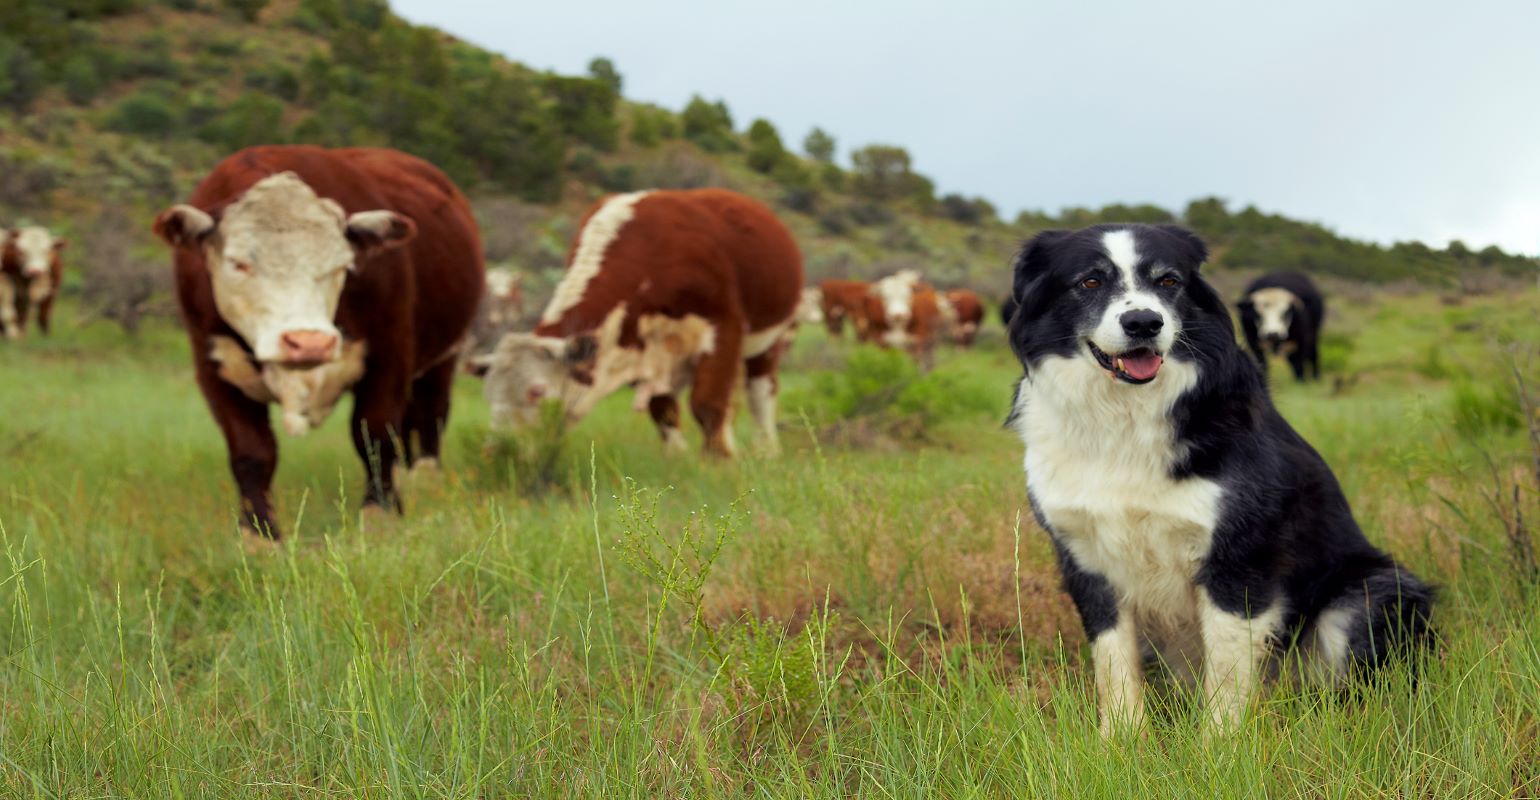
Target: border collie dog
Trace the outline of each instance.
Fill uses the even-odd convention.
[[[1208,253],[1196,234],[1173,225],[1101,225],[1077,231],[1045,231],[1028,242],[1014,259],[1013,295],[1020,305],[1010,324],[1010,343],[1025,368],[1009,421],[1027,445],[1024,462],[1031,508],[1052,539],[1066,589],[1078,609],[1092,650],[1102,732],[1142,722],[1145,658],[1160,660],[1186,685],[1202,687],[1208,726],[1224,730],[1242,718],[1258,683],[1278,666],[1276,657],[1292,651],[1307,673],[1337,682],[1418,650],[1429,642],[1432,591],[1365,539],[1328,465],[1274,408],[1256,365],[1240,350],[1226,305],[1198,272]]]

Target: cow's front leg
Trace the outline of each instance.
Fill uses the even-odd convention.
[[[8,276],[0,273],[0,333],[4,338],[13,340],[19,338],[20,332],[17,322],[16,299],[13,284]]]
[[[1267,593],[1256,593],[1230,588],[1215,591],[1206,588],[1199,591],[1199,618],[1203,637],[1204,659],[1203,683],[1209,732],[1223,732],[1234,728],[1244,717],[1262,677],[1263,665],[1281,623],[1282,607]]]
[[[387,363],[382,359],[371,359],[363,377],[354,388],[355,400],[351,422],[351,433],[355,449],[364,464],[366,476],[366,487],[363,499],[364,506],[380,506],[400,512],[402,508],[393,480],[393,471],[405,428],[404,424],[410,384],[404,367]]]
[[[240,526],[242,533],[277,540],[280,536],[279,528],[274,520],[270,497],[270,488],[277,464],[278,453],[276,439],[270,425],[267,405],[250,399],[235,387],[219,378],[214,361],[205,361],[197,366],[198,383],[226,441],[230,467],[241,501]]]
[[[704,433],[704,449],[707,454],[732,458],[735,451],[731,428],[732,397],[740,369],[743,332],[742,320],[729,319],[715,322],[715,345],[713,350],[702,357],[697,365],[691,391],[690,404],[692,412]]]

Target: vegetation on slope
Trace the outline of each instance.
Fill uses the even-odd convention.
[[[1387,248],[1340,238],[1324,227],[1202,199],[1177,212],[1146,205],[1025,213],[1007,223],[985,199],[938,193],[902,147],[876,144],[850,149],[842,161],[835,137],[815,128],[795,147],[766,119],[751,120],[741,131],[725,102],[697,97],[678,111],[623,100],[623,76],[608,59],[595,58],[586,76],[538,72],[393,15],[381,0],[16,0],[0,8],[0,103],[10,111],[0,122],[0,220],[40,220],[82,233],[95,230],[101,213],[145,217],[181,196],[218,159],[243,145],[280,142],[392,146],[425,156],[489,204],[481,213],[490,238],[505,243],[489,255],[534,273],[536,286],[558,270],[574,216],[601,193],[651,187],[730,186],[777,205],[807,250],[811,275],[872,276],[915,266],[943,285],[968,284],[997,296],[1009,286],[1004,265],[1019,240],[1039,229],[1104,221],[1186,221],[1216,244],[1216,268],[1293,269],[1363,281],[1415,280],[1438,285],[1456,285],[1473,273],[1533,276],[1537,262],[1489,248],[1475,253],[1456,243],[1442,251],[1413,243]],[[141,273],[150,274],[141,226],[133,226]],[[94,251],[123,251],[117,235]],[[101,270],[84,263],[88,280],[108,280]]]

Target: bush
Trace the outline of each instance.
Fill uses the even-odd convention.
[[[87,229],[84,235],[84,256],[79,263],[84,275],[81,300],[83,310],[89,315],[114,322],[130,335],[135,334],[147,316],[168,310],[168,305],[156,302],[170,289],[171,274],[165,267],[163,258],[144,258],[137,236],[141,227],[122,206],[108,204]]]
[[[814,160],[823,164],[833,164],[836,147],[836,141],[831,135],[816,126],[808,133],[803,142],[803,148],[805,153]]]
[[[44,88],[43,64],[30,49],[13,39],[0,34],[0,104],[17,111],[26,111]]]
[[[72,102],[81,105],[87,105],[98,96],[102,87],[102,80],[94,59],[83,53],[77,53],[69,58],[62,69],[62,77],[66,93]]]
[[[224,0],[226,6],[236,13],[238,17],[247,22],[256,22],[262,12],[268,4],[270,0]]]
[[[915,362],[904,352],[862,346],[852,352],[842,369],[814,373],[811,388],[788,398],[789,407],[800,408],[815,419],[826,422],[878,416],[894,423],[903,418],[923,426],[930,426],[941,422],[989,415],[998,412],[999,399],[991,392],[980,390],[975,382],[958,380],[958,373],[942,368],[922,376]]]
[[[983,198],[967,198],[959,194],[953,193],[942,197],[939,202],[939,209],[942,216],[953,221],[968,225],[977,225],[997,219],[997,212],[994,206]]]
[[[168,98],[152,89],[142,89],[119,102],[106,121],[107,129],[117,132],[143,136],[164,136],[170,134],[178,124],[179,118],[177,111]]]
[[[1474,438],[1487,433],[1504,433],[1520,429],[1523,423],[1523,418],[1513,387],[1501,381],[1478,383],[1462,379],[1454,385],[1450,400],[1455,430],[1467,438]]]
[[[270,96],[258,93],[246,93],[228,107],[225,112],[204,126],[199,133],[200,138],[230,151],[238,150],[252,145],[282,143],[282,130],[283,104]]]
[[[733,128],[731,116],[725,104],[721,100],[711,104],[696,94],[680,115],[680,119],[684,137],[709,152],[717,153],[736,151],[740,147]]]
[[[747,161],[750,168],[763,174],[770,174],[787,159],[787,153],[776,129],[768,120],[756,119],[747,130],[748,147]]]
[[[549,76],[543,82],[543,90],[555,103],[554,113],[557,124],[564,135],[579,142],[604,151],[613,151],[618,143],[619,123],[615,115],[615,110],[619,97],[609,84],[596,79],[577,77]]]

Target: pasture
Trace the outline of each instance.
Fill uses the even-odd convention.
[[[1332,465],[1370,538],[1442,588],[1435,620],[1444,642],[1415,682],[1403,671],[1355,692],[1276,687],[1241,731],[1222,740],[1200,737],[1190,704],[1174,694],[1144,739],[1102,741],[1078,619],[1059,590],[1050,547],[1025,505],[1019,441],[1000,427],[1018,370],[994,318],[975,351],[940,350],[935,372],[919,379],[907,362],[801,329],[783,373],[781,457],[754,458],[744,412],[735,421],[744,457],[732,463],[663,455],[650,423],[619,394],[566,434],[540,475],[485,441],[487,410],[474,379],[459,378],[443,474],[409,480],[404,518],[358,517],[362,477],[346,436],[346,409],[305,439],[284,438],[274,495],[289,541],[277,552],[242,548],[224,447],[193,382],[183,333],[158,321],[130,341],[103,324],[77,327],[67,305],[55,334],[0,349],[0,795],[22,797],[1131,797],[1520,797],[1540,795],[1540,576],[1511,531],[1540,521],[1537,466],[1512,388],[1511,359],[1540,387],[1540,296],[1533,291],[1444,302],[1430,294],[1334,298],[1320,384],[1297,386],[1274,364],[1277,404]]]

